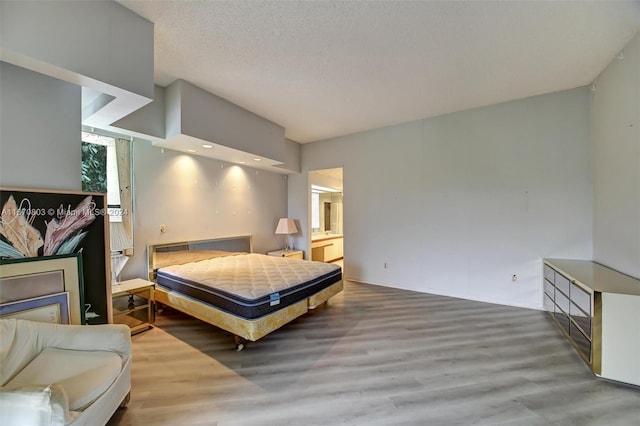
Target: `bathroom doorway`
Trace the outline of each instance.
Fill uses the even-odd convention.
[[[343,168],[334,168],[330,169],[318,170],[309,172],[310,196],[311,227],[310,231],[311,238],[309,246],[311,250],[311,260],[336,263],[343,267],[344,263],[344,220],[343,203],[344,199],[343,182]]]

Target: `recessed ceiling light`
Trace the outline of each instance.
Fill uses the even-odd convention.
[[[207,144],[203,144],[202,147],[206,149],[212,149],[213,147],[213,145]]]
[[[196,153],[198,151],[194,149],[187,149],[186,152],[192,153]]]
[[[254,161],[258,162],[263,160],[260,158],[254,158]]]

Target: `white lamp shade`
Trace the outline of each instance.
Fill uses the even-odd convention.
[[[293,219],[289,218],[281,218],[278,223],[277,228],[275,232],[277,234],[293,234],[297,232],[298,232],[298,230]]]

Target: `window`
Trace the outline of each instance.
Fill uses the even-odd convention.
[[[131,146],[132,139],[106,136],[88,132],[82,132],[82,187],[84,191],[106,193],[109,219],[109,237],[111,253],[111,277],[113,285],[120,282],[120,276],[130,256],[134,255],[133,248],[133,229],[131,213],[132,200],[131,195]]]
[[[120,187],[115,142],[115,138],[82,131],[82,191],[107,193],[107,203],[111,222],[118,222],[122,221],[122,204],[120,198]]]
[[[112,270],[120,271],[126,262],[126,257],[133,254],[132,194],[131,175],[132,139],[116,136],[98,134],[91,132],[82,132],[82,187],[84,191],[107,193],[106,194],[110,227],[110,238],[112,253],[117,252],[124,255],[125,260],[119,265],[112,265]]]

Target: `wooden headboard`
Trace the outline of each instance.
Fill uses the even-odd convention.
[[[149,279],[155,282],[155,273],[157,269],[156,262],[156,254],[164,252],[177,252],[204,251],[208,250],[215,251],[242,252],[249,253],[253,252],[252,247],[252,235],[239,236],[200,240],[165,243],[147,246],[147,250],[149,273]]]

